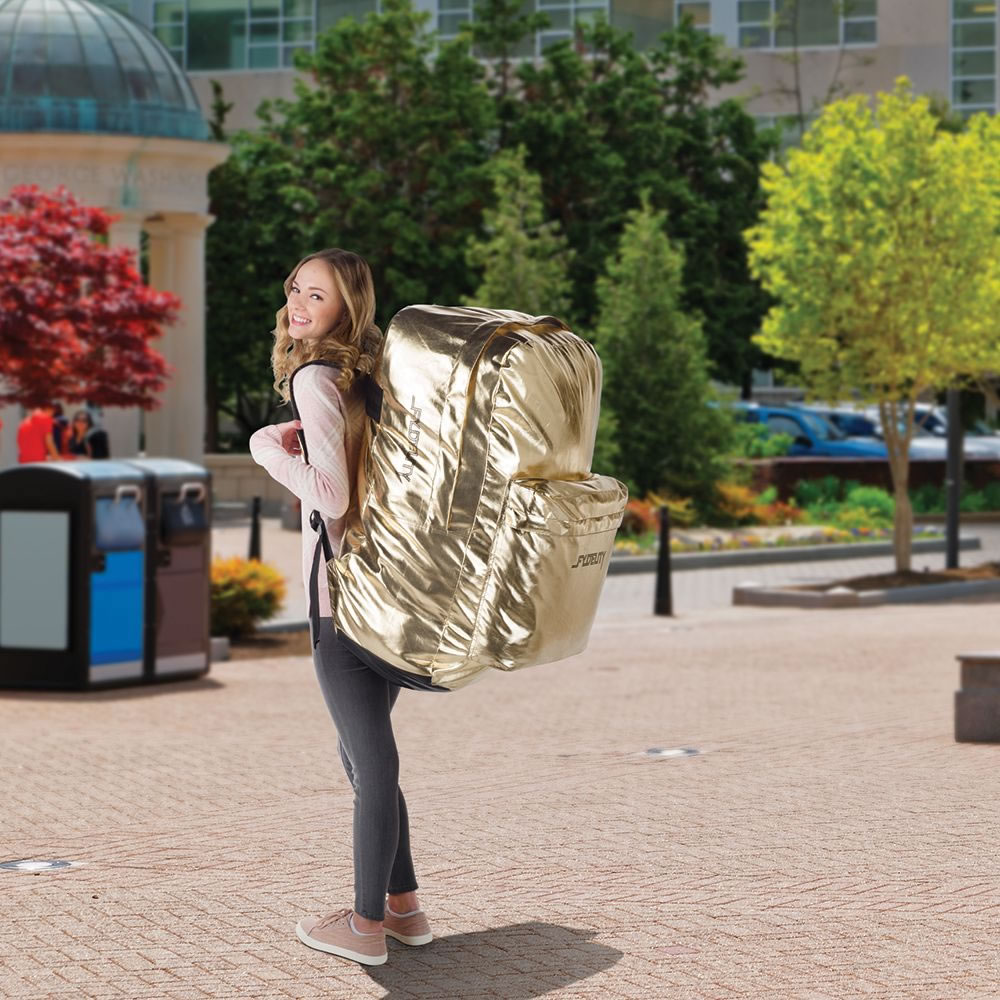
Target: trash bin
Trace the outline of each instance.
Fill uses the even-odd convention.
[[[210,471],[187,461],[165,458],[128,459],[126,463],[144,475],[148,502],[146,508],[147,547],[150,554],[150,571],[147,576],[145,666],[147,680],[204,674],[210,668],[210,652],[211,476]]]
[[[138,470],[118,461],[33,462],[0,472],[0,687],[81,689],[142,681],[147,548],[143,512],[146,500],[144,475]]]

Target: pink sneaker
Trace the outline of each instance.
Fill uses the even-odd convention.
[[[387,904],[385,909],[384,922],[384,934],[405,944],[413,946],[428,944],[432,941],[432,935],[427,917],[422,909],[413,911],[400,915],[391,910]]]
[[[360,933],[353,930],[350,920],[352,909],[342,909],[320,917],[305,917],[297,923],[296,932],[300,940],[309,947],[346,958],[365,965],[380,965],[385,963],[388,957],[384,932]]]

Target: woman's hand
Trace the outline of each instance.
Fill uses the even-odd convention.
[[[281,446],[288,455],[297,456],[301,454],[301,447],[299,442],[298,433],[301,429],[301,421],[297,420],[293,420],[274,425],[279,433]]]

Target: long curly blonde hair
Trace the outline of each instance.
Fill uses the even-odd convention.
[[[301,266],[308,261],[316,259],[326,262],[331,269],[335,284],[346,307],[332,329],[317,339],[298,341],[290,336],[287,302],[277,311],[272,362],[275,389],[287,404],[290,398],[289,379],[296,368],[309,361],[320,359],[332,361],[340,368],[335,377],[335,383],[342,392],[347,392],[356,378],[373,372],[382,343],[382,331],[374,324],[375,306],[374,283],[369,265],[359,254],[337,248],[328,248],[307,256],[298,262],[284,282],[283,286],[286,297]]]

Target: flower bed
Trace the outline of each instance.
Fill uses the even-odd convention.
[[[724,551],[786,547],[817,546],[828,544],[844,544],[892,540],[891,530],[876,528],[857,528],[849,530],[825,526],[800,526],[795,532],[772,529],[766,533],[759,531],[754,532],[744,529],[724,530],[720,529],[686,530],[671,537],[671,552],[678,553]],[[659,550],[659,540],[657,532],[647,532],[639,537],[615,539],[614,553],[625,555],[650,555]],[[913,538],[942,538],[942,532],[933,528],[914,532]]]
[[[672,525],[671,552],[686,553],[884,541],[892,540],[895,500],[883,489],[829,476],[822,480],[801,482],[789,502],[779,502],[773,487],[758,494],[743,485],[721,483],[706,527],[691,527],[696,515],[691,501],[650,496],[643,500],[630,500],[614,548],[617,553],[643,555],[658,551],[658,507],[665,504],[670,511]],[[912,538],[941,538],[940,529],[916,529]]]

